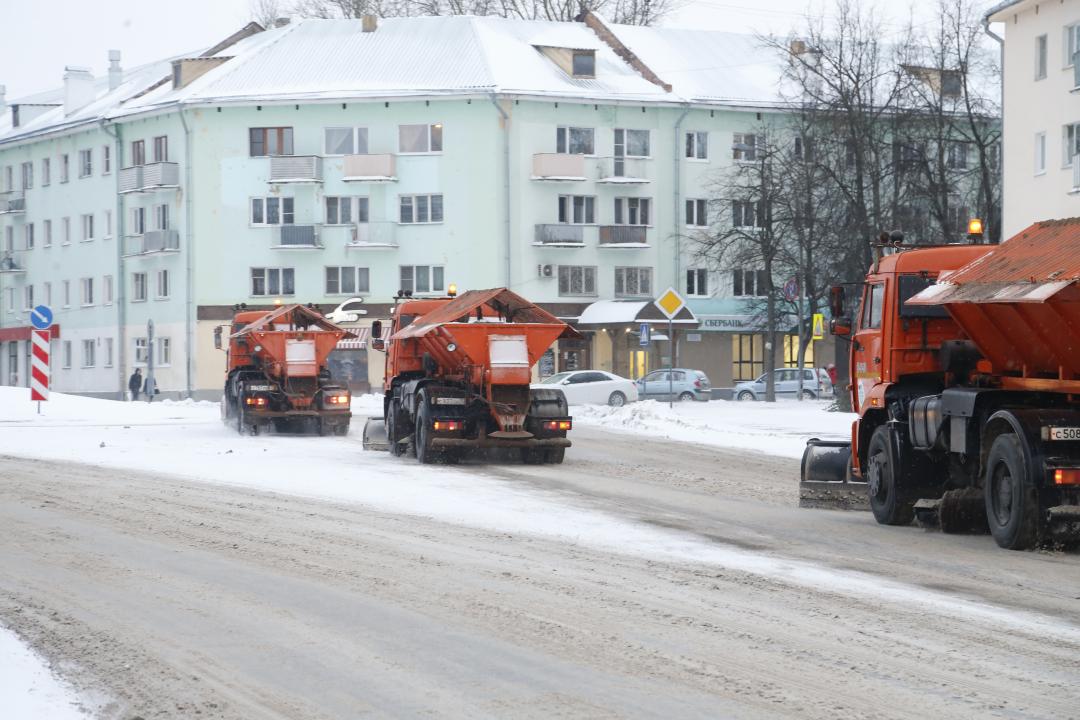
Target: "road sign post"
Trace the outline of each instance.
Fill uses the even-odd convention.
[[[31,312],[31,321],[33,328],[31,335],[32,350],[31,357],[31,401],[37,401],[37,413],[41,414],[41,402],[49,400],[50,384],[50,351],[51,329],[53,321],[53,314],[50,308],[44,305],[37,305]]]
[[[674,397],[673,386],[673,372],[675,345],[673,329],[673,319],[685,306],[685,301],[674,288],[670,288],[653,303],[668,319],[669,358],[668,368],[669,384],[669,408],[673,406]]]

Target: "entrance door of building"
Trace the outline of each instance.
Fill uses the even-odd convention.
[[[629,352],[629,370],[628,374],[629,378],[635,380],[645,376],[649,371],[649,353],[645,350],[633,350]]]

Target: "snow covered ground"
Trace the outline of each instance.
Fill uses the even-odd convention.
[[[88,716],[80,709],[78,694],[52,674],[41,658],[24,645],[15,634],[0,626],[0,715],[7,720],[82,720]]]

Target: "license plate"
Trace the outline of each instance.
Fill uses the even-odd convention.
[[[460,405],[462,406],[466,404],[466,399],[457,397],[433,397],[433,403],[437,405]]]
[[[263,391],[268,392],[272,390],[272,386],[268,385],[250,385],[245,388],[249,391]]]
[[[1049,439],[1056,441],[1069,441],[1080,440],[1080,427],[1049,427]]]

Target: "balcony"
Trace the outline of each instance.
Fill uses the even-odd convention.
[[[118,193],[123,194],[132,193],[141,191],[142,187],[143,166],[133,166],[131,167],[123,168],[119,171],[118,182]]]
[[[164,230],[148,230],[142,235],[129,236],[126,240],[124,256],[160,254],[170,254],[179,252],[179,234],[177,230],[168,229]]]
[[[12,252],[7,252],[0,255],[0,274],[22,274],[26,272],[26,268],[18,261]]]
[[[539,246],[566,247],[584,247],[584,226],[567,224],[536,224],[535,229],[534,245]]]
[[[599,227],[599,246],[613,248],[621,247],[626,248],[635,248],[648,247],[647,240],[647,226],[621,225],[607,225]]]
[[[393,182],[397,180],[396,173],[396,156],[392,154],[361,154],[344,156],[343,180],[353,182]]]
[[[597,183],[614,184],[642,184],[652,182],[648,177],[651,173],[650,160],[645,158],[608,157],[597,159]]]
[[[270,183],[274,184],[295,183],[321,183],[323,179],[322,158],[318,156],[270,156]]]
[[[20,214],[25,213],[25,193],[22,191],[9,191],[4,193],[0,193],[0,215],[9,214]]]
[[[179,168],[177,163],[169,162],[157,162],[143,165],[120,169],[118,180],[118,193],[123,194],[150,192],[161,189],[171,189],[179,187]]]
[[[578,154],[539,153],[533,155],[532,174],[531,178],[535,180],[563,182],[572,181],[586,181],[585,156]]]
[[[396,237],[397,224],[390,222],[377,222],[375,223],[358,223],[350,228],[350,238],[346,244],[346,249],[377,249],[398,248]]]
[[[282,225],[274,229],[278,240],[278,245],[273,246],[273,249],[296,249],[301,250],[322,249],[317,225]]]

